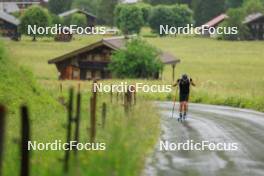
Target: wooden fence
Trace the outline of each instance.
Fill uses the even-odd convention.
[[[74,108],[74,89],[70,87],[69,94],[69,98],[67,103],[65,103],[64,97],[60,96],[59,101],[61,104],[66,105],[67,111],[66,140],[67,144],[73,141],[79,142],[80,131],[81,111],[81,87],[78,83],[77,90],[77,95],[75,112],[73,112]],[[30,150],[28,150],[28,142],[31,138],[31,128],[29,110],[27,106],[23,105],[20,109],[21,127],[21,137],[20,150],[21,154],[20,169],[20,176],[30,176]],[[96,137],[97,125],[96,127],[97,116],[96,112],[97,108],[98,91],[93,89],[94,85],[98,82],[93,81],[92,90],[92,94],[90,98],[90,110],[89,114],[90,120],[88,126],[90,137],[89,142],[95,142]],[[116,103],[121,104],[124,108],[125,112],[128,116],[132,106],[136,104],[136,93],[127,91],[123,93],[116,93]],[[4,150],[5,133],[6,109],[4,105],[0,105],[0,176],[2,176],[2,169]],[[65,150],[63,162],[63,169],[65,173],[69,173],[69,163],[71,155],[71,150]],[[102,128],[104,129],[106,124],[107,116],[107,103],[103,101],[102,106],[101,118]],[[113,98],[114,94],[112,90],[110,93],[110,103],[114,103]],[[62,82],[59,86],[59,92],[63,92],[63,87]],[[73,150],[75,157],[78,153],[78,150],[75,147]],[[75,129],[71,128],[75,126]]]

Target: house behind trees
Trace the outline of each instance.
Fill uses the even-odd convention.
[[[102,79],[107,79],[112,78],[112,74],[108,68],[108,66],[111,61],[111,55],[116,51],[121,49],[125,49],[125,47],[127,40],[123,37],[117,37],[115,38],[111,38],[103,39],[97,42],[66,54],[53,59],[48,62],[50,64],[55,64],[59,73],[59,79],[64,80],[81,80]],[[172,55],[168,53],[162,53],[160,57],[161,57],[161,61],[165,64],[171,65],[173,69],[173,74],[175,73],[174,69],[176,64],[181,61],[177,59]]]
[[[249,39],[254,40],[264,40],[264,15],[261,13],[253,13],[255,14],[251,14],[244,19],[246,20],[242,23],[248,26],[249,30],[251,35],[250,34],[251,38]]]

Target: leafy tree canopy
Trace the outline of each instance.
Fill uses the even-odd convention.
[[[164,25],[164,26],[168,25],[170,27],[183,27],[189,24],[193,23],[193,19],[192,15],[193,15],[192,11],[189,9],[187,5],[183,5],[175,4],[177,5],[170,6],[166,6],[162,5],[156,6],[152,9],[149,20],[149,24],[153,32],[158,33],[159,33],[160,27],[160,25]]]
[[[38,27],[47,27],[49,26],[51,22],[51,18],[47,10],[39,6],[33,6],[29,8],[28,8],[22,16],[21,18],[20,31],[23,35],[24,34],[28,35],[28,27],[29,25],[33,27],[35,25]],[[36,35],[31,34],[32,37],[33,35],[33,40],[36,40],[36,36],[40,36],[40,35],[36,34]]]
[[[48,8],[50,12],[55,14],[59,14],[66,11],[70,9],[72,5],[72,0],[49,0],[48,4]]]
[[[138,33],[136,34],[140,33],[140,31],[144,24],[143,14],[140,8],[136,6],[127,4],[118,5],[115,11],[115,21],[117,26],[125,35],[129,34]]]

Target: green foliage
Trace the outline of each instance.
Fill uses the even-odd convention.
[[[159,33],[160,27],[160,25],[167,25],[170,27],[183,27],[188,24],[191,24],[193,21],[192,15],[192,11],[189,9],[187,5],[179,5],[177,4],[173,6],[166,6],[162,5],[154,7],[151,12],[151,14],[149,20],[149,24],[153,32],[158,33]]]
[[[235,9],[230,9],[227,13],[227,15],[230,17],[224,21],[222,25],[224,27],[238,27],[238,34],[224,34],[220,36],[220,39],[229,40],[244,40],[248,38],[249,36],[249,30],[247,26],[242,23],[243,22],[245,17],[245,13],[243,9],[239,8]]]
[[[138,2],[137,7],[141,9],[143,16],[144,24],[147,25],[148,23],[149,18],[151,11],[152,6],[148,4],[144,3],[139,3]]]
[[[149,20],[149,24],[151,28],[154,33],[159,33],[160,27],[160,25],[164,25],[173,26],[174,24],[174,14],[172,8],[171,8],[168,6],[157,6],[152,9]]]
[[[89,12],[94,14],[98,14],[97,13],[99,6],[99,1],[97,0],[74,0],[73,5],[74,8],[84,9]]]
[[[114,24],[114,18],[115,8],[117,4],[118,4],[120,0],[99,0],[98,11],[98,16],[100,21],[107,25],[113,26]]]
[[[264,13],[264,1],[262,0],[245,0],[243,4],[243,6],[244,12],[248,15],[252,13],[255,13],[260,12]]]
[[[193,0],[192,7],[193,7],[195,23],[196,23],[196,26],[199,26],[205,23],[225,11],[225,0]]]
[[[71,18],[71,23],[72,25],[76,25],[80,27],[87,27],[87,20],[85,15],[83,14],[74,14]]]
[[[174,21],[174,25],[176,26],[180,26],[182,27],[187,25],[188,24],[192,24],[193,22],[193,13],[191,9],[186,5],[179,5],[177,4],[171,7],[174,15],[173,14]]]
[[[235,8],[243,6],[242,5],[244,0],[226,0],[226,4],[227,8]]]
[[[50,25],[51,18],[48,12],[48,11],[43,8],[39,6],[33,6],[29,8],[28,8],[22,16],[21,18],[20,31],[23,34],[28,35],[28,30],[27,32],[28,26],[29,25],[33,26],[32,27],[35,25],[38,27],[46,27]],[[36,34],[37,35],[31,34],[32,37],[33,35],[33,40],[37,39],[36,38],[36,36],[42,36],[44,35],[40,35]]]
[[[53,25],[58,24],[62,24],[63,21],[62,18],[57,15],[53,14],[49,15],[51,16],[51,24]]]
[[[141,9],[136,6],[130,5],[118,5],[115,11],[115,21],[118,28],[126,35],[136,33],[138,34],[143,26],[144,25],[143,14],[141,10]]]
[[[163,66],[160,60],[158,50],[144,41],[139,39],[134,39],[131,41],[127,43],[126,49],[115,52],[112,57],[112,61],[109,66],[110,69],[115,76],[121,78],[153,78],[155,74],[162,70]]]
[[[70,10],[70,9],[72,5],[72,0],[49,0],[48,4],[48,8],[51,13],[58,14],[62,13],[68,10]]]

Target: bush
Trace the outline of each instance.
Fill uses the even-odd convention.
[[[162,70],[163,66],[160,60],[158,50],[144,41],[139,39],[134,39],[131,41],[127,43],[126,49],[115,52],[112,57],[112,61],[109,66],[109,68],[114,75],[115,76],[121,78],[152,78],[158,73]]]
[[[22,34],[29,35],[27,30],[28,30],[28,26],[31,25],[32,27],[35,25],[38,27],[48,27],[50,24],[51,18],[48,12],[48,11],[43,8],[39,6],[33,6],[29,8],[28,8],[22,16],[21,18],[20,31]],[[33,41],[37,40],[36,39],[36,36],[42,36],[44,35],[33,34],[29,34],[33,37]]]
[[[115,22],[118,28],[126,35],[135,33],[139,34],[141,29],[143,26],[144,25],[143,14],[141,10],[141,9],[136,6],[132,5],[126,5],[122,4],[122,5],[117,6],[115,10]]]
[[[83,14],[74,14],[71,18],[71,23],[72,25],[76,25],[80,27],[86,27],[87,25],[87,20],[85,15]]]

